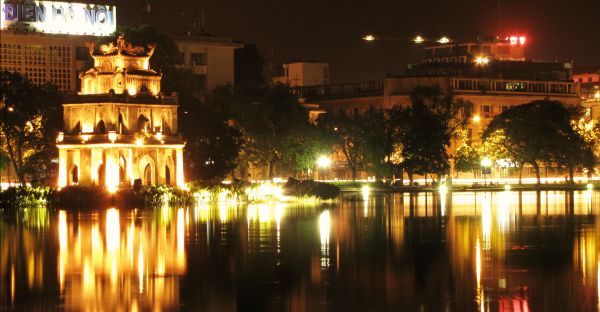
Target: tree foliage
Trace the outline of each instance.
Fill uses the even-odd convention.
[[[513,160],[522,164],[529,164],[535,169],[538,185],[540,181],[540,166],[553,164],[564,168],[568,171],[571,182],[575,170],[584,168],[593,169],[596,162],[596,158],[593,152],[593,147],[576,129],[576,122],[582,114],[578,108],[568,108],[558,101],[540,100],[514,107],[495,117],[485,130],[483,136],[486,142],[493,140],[493,144],[488,144],[490,151],[497,152],[495,147],[502,153],[507,154]]]
[[[411,106],[404,108],[394,108],[392,114],[396,120],[397,134],[402,146],[402,165],[408,173],[411,180],[413,174],[425,175],[429,173],[440,175],[447,173],[450,167],[447,149],[453,138],[466,122],[465,114],[461,113],[471,104],[461,100],[455,100],[452,94],[444,93],[438,85],[433,87],[416,87],[411,94]]]
[[[56,172],[56,164],[57,150],[55,146],[55,139],[62,126],[62,118],[61,95],[54,86],[47,84],[39,86],[32,83],[20,74],[0,71],[0,98],[2,102],[0,109],[0,141],[3,152],[8,157],[10,164],[14,169],[21,184],[25,184],[26,180],[36,181],[48,181],[54,177]]]

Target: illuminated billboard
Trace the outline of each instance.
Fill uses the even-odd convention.
[[[116,6],[65,2],[47,1],[38,1],[26,0],[22,1],[8,0],[0,0],[1,4],[0,9],[0,29],[12,29],[27,30],[55,34],[92,35],[102,36],[110,34],[116,30]]]

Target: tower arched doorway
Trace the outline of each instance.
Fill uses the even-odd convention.
[[[152,168],[150,164],[147,164],[144,169],[144,175],[143,173],[144,179],[143,178],[144,185],[152,185]]]
[[[165,184],[168,185],[172,185],[172,184],[175,180],[175,175],[174,177],[175,171],[175,166],[171,156],[167,156],[165,163],[164,172],[165,170]]]
[[[152,185],[156,184],[156,167],[154,159],[150,155],[145,155],[140,158],[138,165],[138,172],[139,176],[142,181],[143,185]]]
[[[96,128],[96,132],[100,134],[105,134],[107,133],[106,128],[105,122],[102,120],[101,120],[97,123]]]
[[[127,162],[126,160],[122,155],[119,159],[119,184],[127,184],[127,183],[129,179],[127,172]]]
[[[98,177],[98,185],[101,186],[105,186],[106,184],[106,172],[104,164],[100,164],[98,167],[97,171]]]
[[[70,171],[69,180],[70,178],[69,185],[78,184],[79,182],[79,171],[78,166],[74,164],[71,169]]]

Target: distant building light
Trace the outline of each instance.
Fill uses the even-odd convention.
[[[526,37],[524,36],[520,36],[519,39],[519,43],[522,45],[524,45],[526,41]]]
[[[510,44],[512,45],[516,45],[518,42],[518,37],[516,36],[511,36],[509,39]]]
[[[416,43],[419,44],[424,42],[425,41],[424,38],[419,35],[418,35],[412,40]]]
[[[445,44],[450,42],[450,39],[444,36],[445,37],[440,38],[437,42],[441,44]]]
[[[64,138],[64,134],[63,132],[59,132],[59,133],[56,140],[58,143],[63,142]]]
[[[135,142],[136,145],[138,146],[142,146],[144,144],[144,140],[141,138],[137,138]]]
[[[479,56],[475,58],[475,63],[479,65],[484,65],[489,63],[489,58],[485,56]]]
[[[374,35],[369,34],[369,35],[364,36],[362,39],[366,41],[374,41],[376,39]]]

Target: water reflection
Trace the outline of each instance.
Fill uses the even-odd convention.
[[[155,310],[192,309],[226,311],[247,308],[262,310],[431,310],[485,311],[590,310],[599,309],[600,281],[598,246],[600,193],[592,191],[576,192],[534,192],[458,193],[378,194],[365,190],[334,205],[237,204],[223,203],[214,206],[203,203],[193,207],[160,207],[154,210],[128,210],[116,208],[90,212],[31,210],[0,218],[0,306],[18,309],[58,308],[80,310]]]

